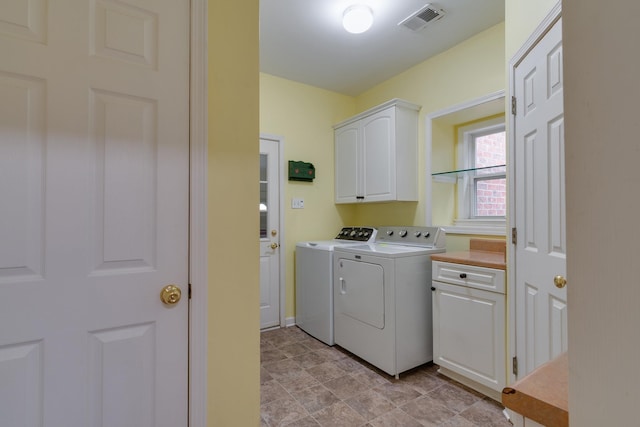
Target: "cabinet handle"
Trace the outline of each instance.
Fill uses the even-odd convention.
[[[357,197],[355,198],[360,200],[366,198],[363,196],[355,196]]]
[[[465,273],[460,273],[459,277],[462,279],[463,279],[467,278],[467,274]]]
[[[431,289],[433,291],[437,290],[436,289],[436,288],[432,286]]]

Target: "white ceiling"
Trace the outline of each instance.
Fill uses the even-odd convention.
[[[504,0],[439,0],[432,2],[425,0],[260,0],[260,68],[262,72],[348,95],[355,96],[427,59],[504,20]],[[368,32],[361,34],[350,34],[342,28],[341,21],[343,10],[354,3],[369,5],[374,12],[374,24]],[[396,24],[428,3],[446,12],[443,18],[428,25],[417,33]]]

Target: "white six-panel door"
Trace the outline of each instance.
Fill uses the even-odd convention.
[[[178,427],[187,425],[188,248],[189,58],[189,1],[172,0],[3,0],[0,4],[0,133],[0,426],[95,426]],[[161,303],[160,292],[167,283],[182,287],[182,300],[170,307]]]
[[[566,275],[566,235],[565,212],[564,157],[563,90],[561,21],[558,20],[515,69],[515,94],[517,101],[517,113],[515,119],[515,211],[517,234],[517,243],[515,251],[516,333],[516,350],[518,361],[518,377],[523,376],[567,349],[567,300],[566,289],[554,286],[554,275]]]

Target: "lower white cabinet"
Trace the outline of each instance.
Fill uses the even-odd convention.
[[[496,269],[433,261],[433,315],[434,363],[441,367],[441,373],[452,377],[495,398],[499,396],[506,383],[506,322],[505,271]],[[486,393],[487,389],[498,393]],[[464,379],[472,380],[468,384]]]
[[[537,422],[525,417],[524,416],[513,411],[509,409],[505,409],[509,415],[511,423],[516,427],[545,427],[545,426]]]

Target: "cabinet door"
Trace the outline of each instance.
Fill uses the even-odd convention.
[[[360,176],[360,167],[358,141],[360,132],[358,123],[357,123],[335,130],[335,203],[353,203],[358,201],[359,191],[361,184],[359,184]]]
[[[363,119],[362,124],[363,178],[363,189],[364,201],[368,202],[394,200],[396,196],[396,161],[395,138],[395,107],[391,107]]]
[[[434,340],[434,363],[466,377],[497,391],[501,391],[506,384],[505,325],[505,295],[434,281],[432,285],[436,288],[433,300]]]

